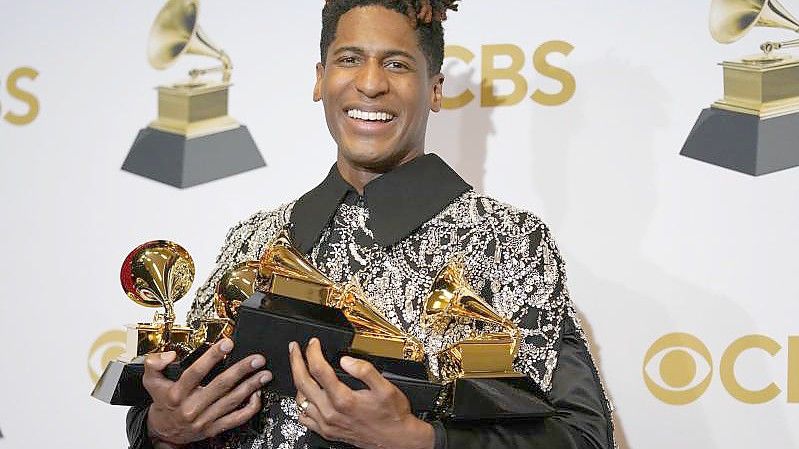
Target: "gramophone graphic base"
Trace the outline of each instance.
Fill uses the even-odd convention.
[[[140,131],[122,167],[123,170],[180,188],[186,188],[262,167],[266,165],[246,126],[241,126],[234,129],[190,139],[180,135],[149,128],[145,128]]]
[[[757,176],[793,167],[799,166],[799,112],[765,119],[761,119],[754,115],[713,108],[707,108],[702,111],[686,141],[680,154],[685,156],[744,173]]]

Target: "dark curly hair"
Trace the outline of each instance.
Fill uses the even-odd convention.
[[[447,10],[458,11],[457,0],[327,0],[322,12],[322,27],[320,44],[321,62],[325,63],[329,47],[335,38],[337,27],[341,16],[353,8],[374,5],[381,6],[407,16],[416,30],[419,45],[426,58],[430,77],[440,72],[444,57],[444,32],[442,23],[447,17]]]

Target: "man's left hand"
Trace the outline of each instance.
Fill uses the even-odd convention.
[[[295,342],[290,343],[289,348],[293,379],[298,391],[296,399],[299,410],[299,422],[328,440],[344,442],[363,449],[432,449],[434,445],[434,431],[431,425],[417,418],[412,414],[408,399],[401,391],[382,376],[370,362],[349,357],[342,357],[341,366],[346,372],[366,384],[367,389],[353,390],[338,379],[333,368],[323,356],[319,340],[313,337],[308,344],[304,360],[300,346]]]

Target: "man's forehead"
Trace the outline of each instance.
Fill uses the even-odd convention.
[[[356,49],[368,54],[378,54],[404,52],[413,55],[421,54],[416,33],[407,16],[380,6],[356,7],[344,14],[339,21],[335,37],[330,49],[333,53],[338,52],[343,48]]]

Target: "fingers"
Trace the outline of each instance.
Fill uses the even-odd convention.
[[[232,340],[225,338],[215,344],[203,354],[203,355],[184,371],[172,390],[173,398],[177,402],[185,398],[195,389],[214,366],[224,359],[227,354],[232,350],[233,346]]]
[[[213,422],[235,410],[243,403],[254,393],[260,393],[260,389],[270,381],[272,380],[272,374],[268,371],[263,371],[257,373],[238,385],[232,391],[220,398],[210,406],[203,411],[197,421],[201,426]]]
[[[205,437],[208,438],[218,435],[227,430],[241,426],[258,413],[261,408],[261,400],[260,391],[256,391],[250,395],[249,401],[246,406],[222,417],[213,422],[205,431]]]
[[[324,394],[315,380],[311,376],[308,371],[299,346],[296,342],[289,343],[289,357],[291,366],[293,382],[299,393],[314,403],[319,404],[324,400]]]
[[[160,402],[159,399],[165,398],[173,382],[166,378],[162,372],[168,364],[173,362],[176,358],[176,353],[172,351],[171,352],[148,354],[145,358],[144,366],[143,385],[155,402]]]
[[[307,365],[309,372],[322,389],[326,391],[329,397],[334,398],[342,397],[352,393],[350,389],[338,379],[333,368],[325,358],[322,352],[320,341],[316,338],[312,338],[309,343],[306,352]]]
[[[212,404],[234,391],[242,380],[264,366],[266,362],[264,357],[256,354],[241,360],[218,375],[204,388],[195,390],[188,399],[186,409],[193,416],[198,416]],[[249,390],[237,403],[241,403],[251,393],[261,386],[260,381],[266,376],[265,383],[271,380],[272,373],[268,371],[261,371],[246,382],[244,388]]]
[[[364,360],[357,359],[347,356],[341,358],[340,365],[349,374],[365,383],[370,390],[380,391],[391,385],[372,364]]]

